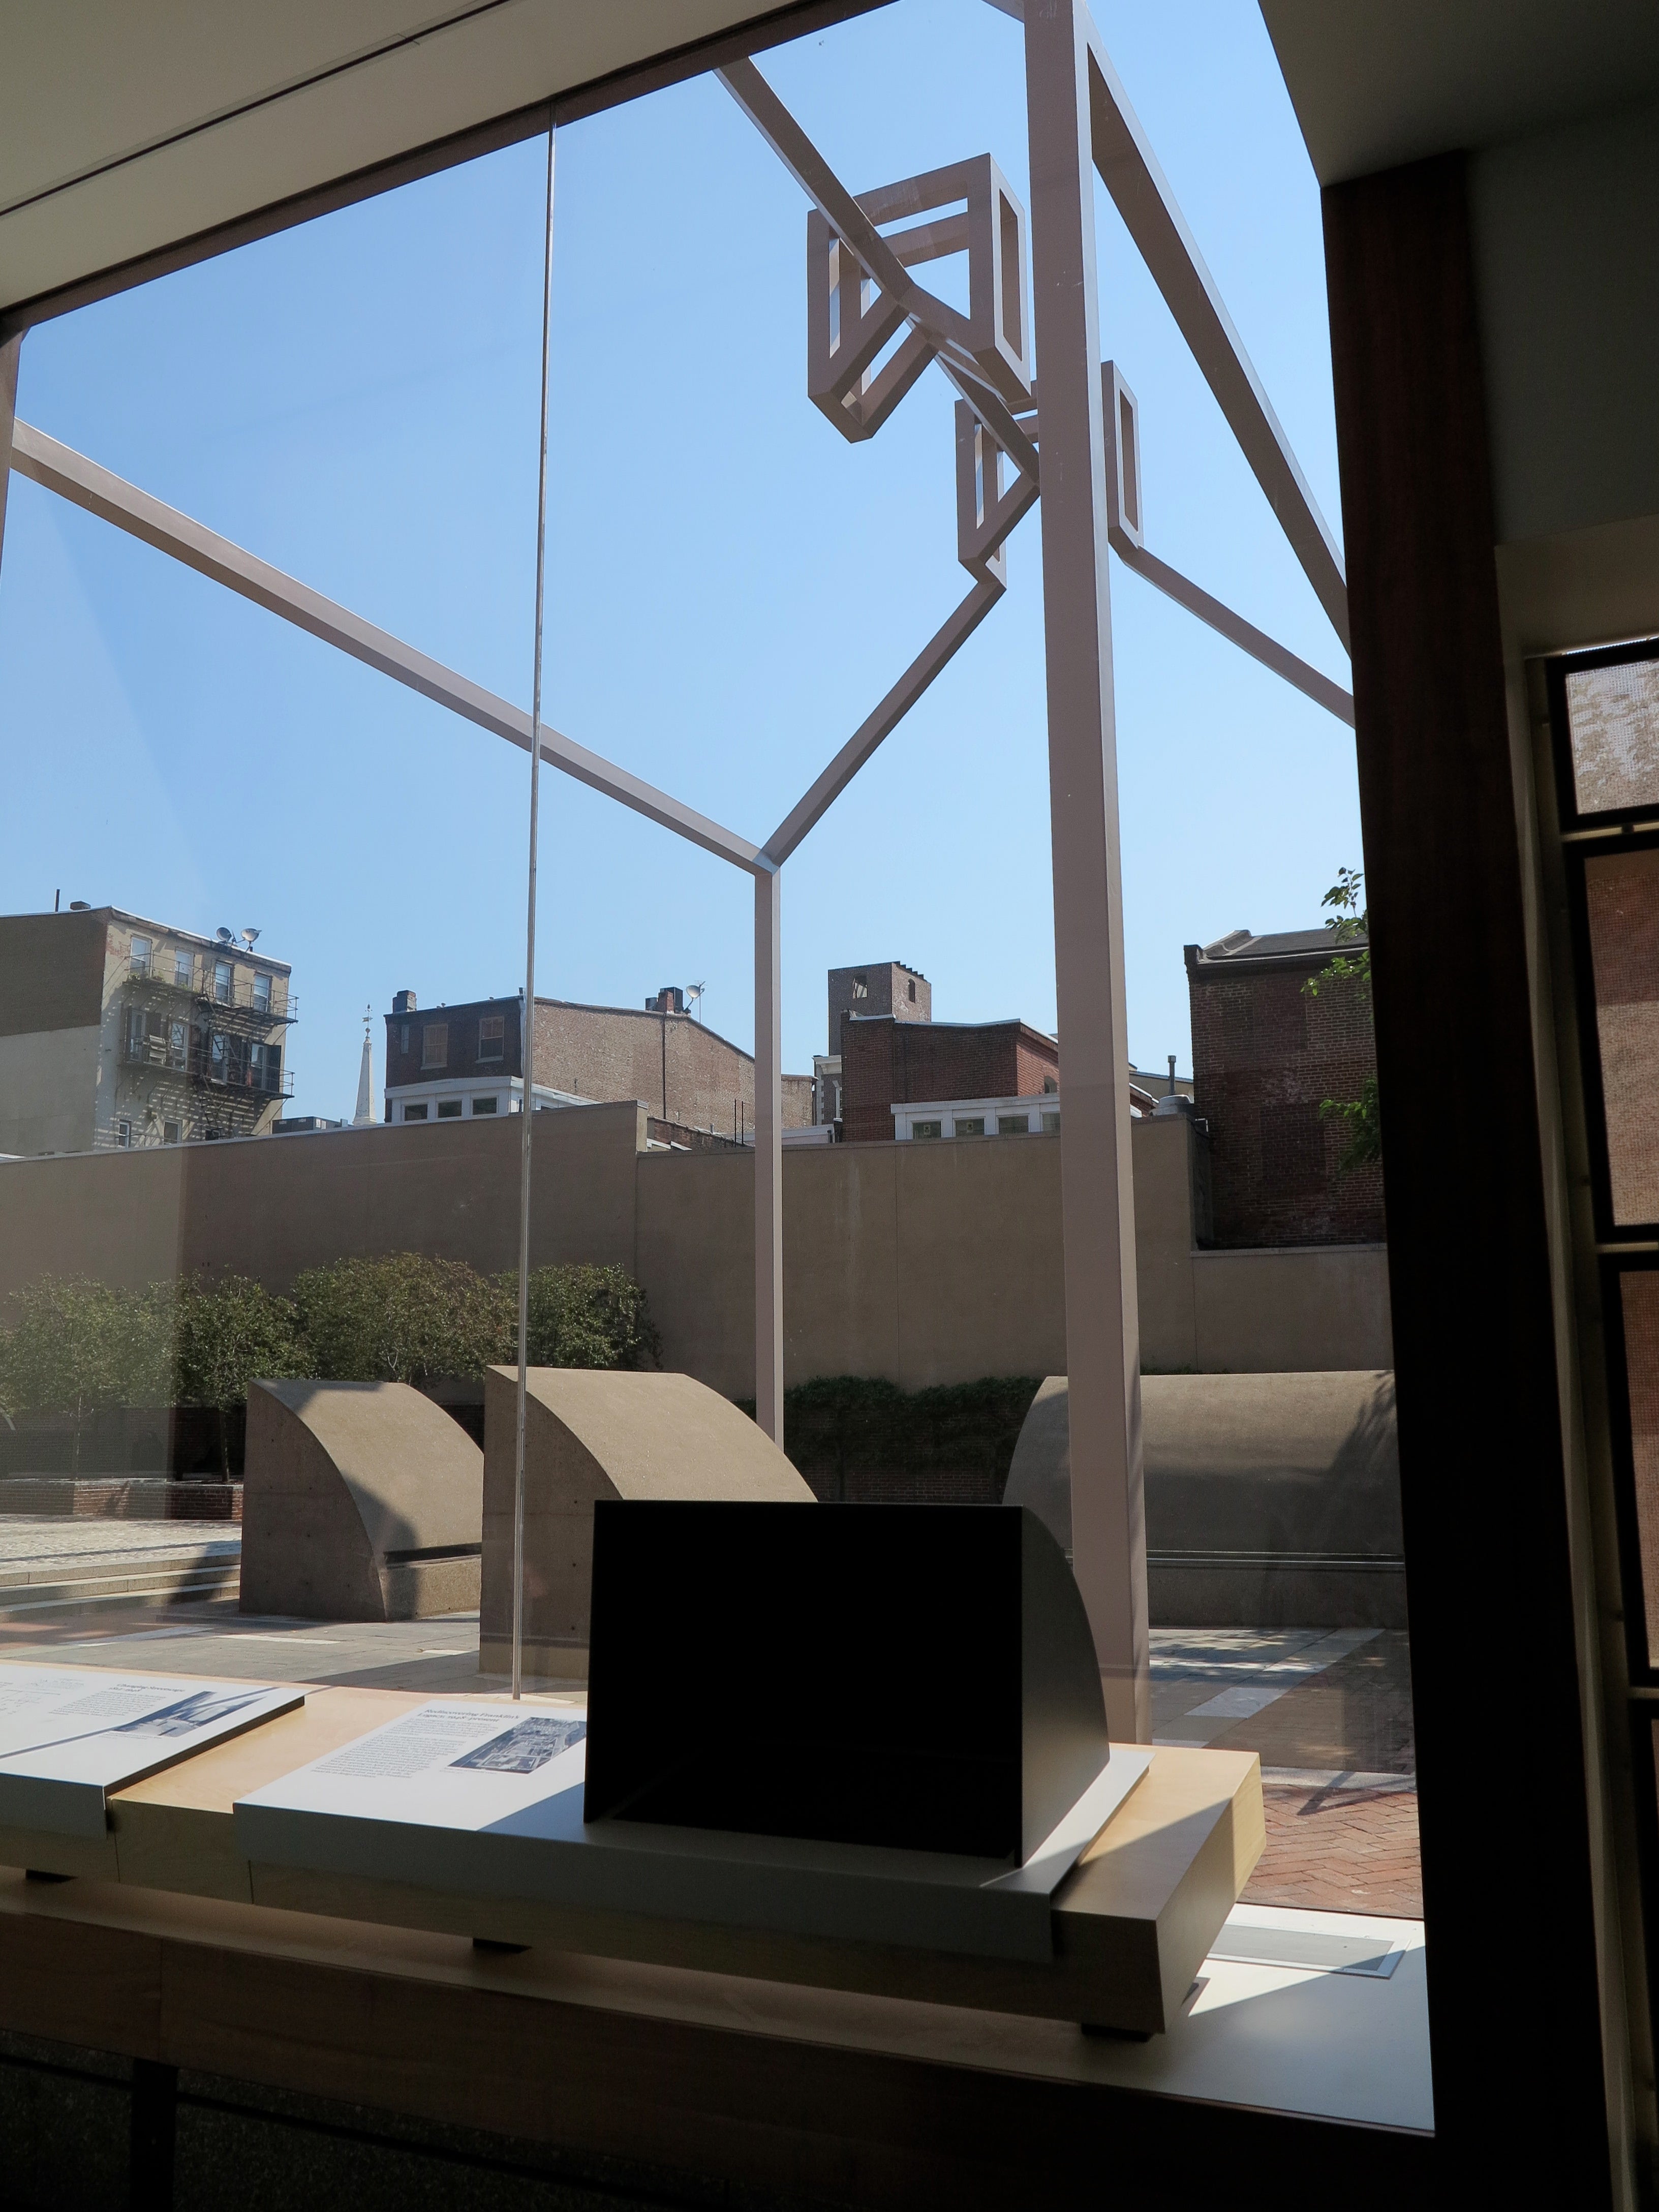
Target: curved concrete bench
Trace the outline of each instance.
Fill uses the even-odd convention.
[[[416,1619],[472,1608],[479,1601],[483,1455],[457,1423],[419,1391],[398,1383],[274,1381],[250,1385],[244,1483],[240,1607],[247,1612],[352,1621]]]
[[[1153,1625],[1405,1627],[1405,1595],[1393,1375],[1386,1370],[1142,1377],[1149,1595]],[[1043,1382],[1018,1440],[1004,1500],[1036,1510],[1070,1555],[1072,1546],[1067,1378],[1053,1376]]]
[[[586,1680],[592,1552],[592,1508],[598,1498],[816,1502],[807,1484],[769,1438],[730,1401],[684,1374],[544,1368],[529,1372],[526,1409],[523,1664],[526,1674],[570,1680]],[[505,1674],[511,1667],[513,1522],[516,1437],[516,1368],[495,1367],[486,1376],[483,1594],[480,1640],[480,1669]]]

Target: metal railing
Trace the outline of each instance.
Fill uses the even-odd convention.
[[[291,1072],[280,1060],[274,1068],[263,1057],[258,1061],[231,1051],[215,1056],[210,1041],[193,1038],[180,1054],[166,1036],[126,1037],[122,1040],[119,1056],[122,1066],[161,1074],[171,1074],[182,1080],[234,1093],[246,1091],[265,1099],[293,1096]]]
[[[130,959],[121,963],[116,976],[117,988],[161,991],[176,997],[185,997],[203,1006],[251,1016],[256,1019],[287,1024],[297,1019],[297,999],[289,988],[280,992],[273,981],[270,996],[262,1001],[257,994],[253,978],[234,975],[222,985],[212,971],[212,963],[197,963],[187,976],[181,976],[169,957],[162,954],[138,963]]]

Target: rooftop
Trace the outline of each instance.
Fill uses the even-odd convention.
[[[1184,948],[1188,972],[1205,967],[1269,963],[1300,963],[1332,957],[1339,950],[1347,954],[1368,949],[1369,939],[1362,933],[1352,934],[1339,941],[1328,926],[1261,935],[1240,927],[1205,945],[1189,945]]]

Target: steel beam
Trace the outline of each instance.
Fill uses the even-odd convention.
[[[1092,20],[1087,20],[1089,123],[1092,160],[1323,608],[1346,648],[1349,643],[1346,585],[1341,552],[1319,507]],[[1028,42],[1048,0],[1028,0],[1024,9]]]
[[[13,468],[95,515],[528,753],[532,744],[532,716],[525,712],[20,420],[11,456]],[[761,865],[756,846],[543,723],[539,757],[556,769],[749,872]]]
[[[757,1422],[781,1449],[783,1443],[782,1207],[781,1203],[781,872],[763,868],[755,876],[755,1390]]]
[[[7,497],[13,453],[19,362],[22,336],[21,332],[0,343],[0,559],[3,555]]]
[[[1109,590],[1109,562],[1090,108],[1092,27],[1082,0],[1028,0],[1025,20],[1035,311],[1042,409],[1042,532],[1058,1018],[1065,1062],[1061,1176],[1074,1567],[1096,1640],[1109,1727],[1118,1740],[1149,1740],[1151,1709],[1138,1313]]]
[[[1036,450],[1003,398],[993,389],[952,325],[960,319],[911,277],[898,254],[839,178],[751,61],[731,63],[715,73],[833,230],[838,234],[883,292],[902,306],[906,318],[927,338],[947,378],[1003,446],[1021,472],[1036,479],[1039,466]]]
[[[781,867],[885,738],[915,703],[1004,593],[1001,584],[979,583],[958,605],[875,709],[835,757],[762,848],[762,858]]]
[[[1129,568],[1352,729],[1356,717],[1352,696],[1334,681],[1306,663],[1146,549],[1114,535],[1111,545]]]

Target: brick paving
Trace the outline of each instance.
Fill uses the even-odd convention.
[[[1421,1917],[1423,1911],[1416,1790],[1391,1784],[1369,1788],[1343,1787],[1340,1782],[1315,1788],[1267,1787],[1264,1791],[1267,1848],[1243,1896],[1246,1903]]]

